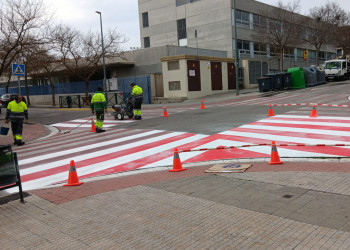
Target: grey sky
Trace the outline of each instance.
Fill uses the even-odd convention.
[[[138,11],[138,0],[58,0],[44,0],[45,3],[55,12],[57,20],[62,23],[69,24],[80,30],[85,31],[91,30],[94,31],[100,31],[100,26],[99,15],[94,12],[99,10],[102,14],[103,29],[106,34],[108,29],[113,29],[117,28],[118,32],[125,35],[129,40],[122,48],[128,50],[132,47],[140,47],[140,37]],[[315,2],[318,5],[325,5],[328,0],[320,0],[316,1],[308,0],[300,0],[301,9],[299,13],[306,14],[310,8],[315,7]],[[350,12],[350,0],[336,0],[337,3],[345,10]],[[258,0],[261,2],[271,5],[275,5],[279,0]]]

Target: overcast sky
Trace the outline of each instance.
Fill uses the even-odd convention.
[[[91,30],[94,31],[100,31],[100,22],[99,15],[94,12],[99,10],[102,14],[103,30],[105,35],[108,29],[113,29],[117,28],[118,32],[125,35],[129,40],[122,48],[129,50],[132,47],[140,47],[140,38],[138,14],[138,0],[44,0],[45,3],[55,12],[57,20],[62,23],[69,24],[80,30],[85,31]],[[303,14],[307,13],[309,9],[315,6],[315,1],[309,0],[300,0],[301,8],[299,12]],[[350,12],[350,0],[336,0],[337,3],[345,10]],[[279,0],[260,0],[258,1],[272,5],[276,5]],[[325,5],[328,0],[317,0],[317,5]]]

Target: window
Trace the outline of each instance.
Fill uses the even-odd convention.
[[[146,13],[142,13],[142,17],[143,27],[149,27],[148,12],[144,12]]]
[[[308,59],[316,59],[316,51],[314,50],[309,50],[308,53]]]
[[[186,25],[186,19],[179,19],[181,20],[177,20],[177,24],[178,38],[179,40],[187,38]]]
[[[168,69],[169,71],[174,70],[179,70],[180,66],[179,68],[179,61],[170,61],[166,64],[168,64]]]
[[[181,85],[180,81],[170,81],[169,83],[168,81],[169,87],[169,91],[172,91],[181,90]]]
[[[238,24],[249,26],[249,13],[244,11],[236,10],[235,15],[237,25]]]
[[[200,1],[198,0],[176,0],[176,6],[181,6],[189,3],[193,3],[197,1]]]
[[[322,51],[319,51],[319,59],[324,60],[326,57],[326,52]]]
[[[241,40],[237,40],[237,49],[238,49],[240,53],[245,53],[249,54],[250,52],[250,44],[249,46],[250,42],[249,41]]]
[[[266,55],[266,45],[261,43],[254,43],[254,54],[261,55]]]
[[[253,15],[253,24],[254,28],[256,27],[260,27],[262,24],[262,17],[258,15],[254,14]]]
[[[304,58],[304,53],[305,49],[299,49],[298,47],[297,52],[297,57],[300,58]]]
[[[144,37],[144,48],[149,48],[150,46],[150,37]]]

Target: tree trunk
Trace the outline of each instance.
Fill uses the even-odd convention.
[[[27,71],[25,73],[25,85],[26,93],[27,105],[30,106],[29,90],[28,86]]]
[[[56,106],[55,101],[55,87],[53,83],[52,84],[52,80],[50,76],[49,78],[50,86],[51,86],[52,96],[52,106]]]
[[[89,87],[89,80],[85,80],[85,97],[88,97]]]

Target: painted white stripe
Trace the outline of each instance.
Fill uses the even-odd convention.
[[[51,126],[60,127],[71,128],[75,127],[84,128],[90,128],[91,126],[91,124],[85,124],[81,125],[77,124],[61,123],[59,123],[50,125]],[[103,125],[104,128],[108,127],[112,127],[116,125]]]
[[[279,118],[299,118],[311,120],[323,119],[336,120],[341,120],[350,121],[350,117],[345,117],[329,116],[322,116],[311,118],[310,118],[307,116],[290,115],[277,115],[274,117]]]
[[[172,149],[179,146],[207,137],[207,135],[195,135],[191,137],[176,141],[153,148],[120,157],[106,161],[101,162],[91,165],[84,167],[78,168],[77,172],[79,176],[85,175],[104,170],[109,168],[118,166],[129,162],[134,161],[153,155],[155,155],[161,152]],[[26,190],[30,190],[35,189],[49,185],[53,183],[65,180],[68,177],[67,172],[65,172],[29,181],[22,183],[23,189]],[[168,166],[171,162],[167,164]]]
[[[225,131],[219,134],[234,136],[237,136],[251,138],[255,138],[268,140],[273,141],[282,141],[298,143],[309,144],[346,144],[350,142],[348,141],[343,141],[314,139],[300,137],[283,136],[279,135],[264,134],[254,133],[244,132],[230,131]],[[347,148],[349,147],[345,147],[343,148]]]
[[[330,126],[333,127],[350,127],[350,123],[344,123],[326,122],[320,122],[310,121],[311,119],[307,121],[295,121],[277,120],[273,120],[263,119],[265,120],[259,120],[258,122],[278,123],[280,123],[287,124],[285,123],[292,124],[310,125]]]
[[[135,147],[144,145],[155,142],[175,136],[183,134],[185,134],[181,132],[175,132],[173,133],[164,135],[156,137],[146,140],[125,144],[124,145],[111,148],[104,150],[97,151],[92,153],[84,154],[77,156],[73,157],[76,162],[85,160],[104,155],[128,149]],[[29,168],[24,169],[20,171],[22,176],[29,174],[42,171],[42,170],[46,170],[61,166],[66,165],[68,161],[66,160],[57,160],[59,161],[55,161],[48,163]],[[207,136],[201,135],[205,137]]]
[[[290,132],[309,133],[320,134],[325,135],[344,136],[350,136],[350,132],[342,131],[329,130],[315,129],[304,128],[284,127],[280,127],[264,125],[243,125],[238,128],[255,129],[265,130],[280,131]]]
[[[21,166],[22,165],[39,161],[43,160],[50,159],[57,157],[75,153],[80,152],[91,149],[97,149],[100,147],[109,145],[125,141],[139,138],[154,134],[157,133],[162,132],[164,131],[158,130],[153,130],[147,132],[133,135],[125,137],[112,140],[110,140],[98,143],[94,143],[90,145],[75,148],[62,151],[44,155],[34,157],[25,159],[26,160],[21,160],[18,162]],[[138,145],[140,145],[146,141],[148,143],[156,141],[156,139],[160,140],[160,138],[167,138],[181,134],[183,134],[183,132],[175,132],[173,133],[167,134],[149,139],[147,140],[143,140],[142,142],[138,142]],[[105,154],[105,150],[101,150],[97,155],[101,155]],[[136,143],[132,143],[130,144],[134,144]],[[111,151],[114,152],[116,151]]]
[[[132,120],[109,120],[105,119],[104,121],[104,125],[106,123],[110,123],[114,124],[113,123],[117,124],[122,123],[126,123],[135,122]],[[75,120],[72,120],[67,122],[82,123],[87,121],[87,119],[85,120],[80,120],[79,119]],[[90,123],[91,126],[91,120],[88,120]]]

